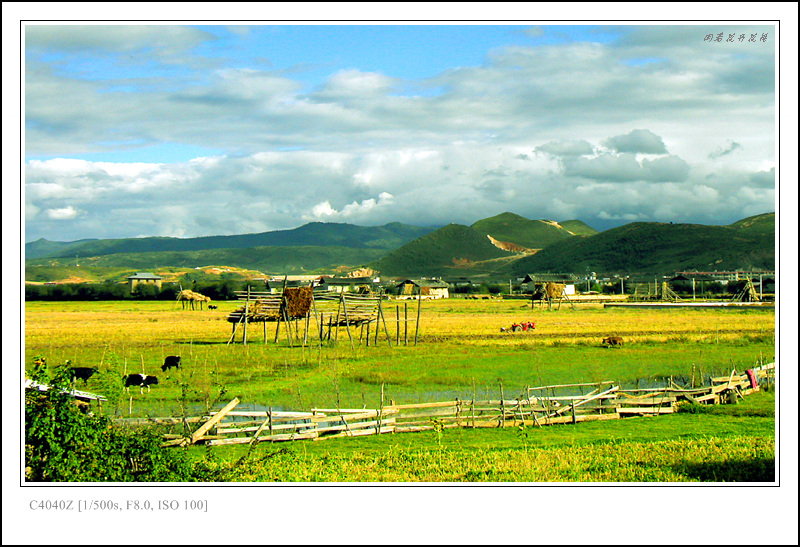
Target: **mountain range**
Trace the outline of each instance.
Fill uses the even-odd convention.
[[[340,223],[310,223],[294,229],[251,234],[189,238],[151,237],[119,239],[87,239],[70,242],[58,242],[41,239],[25,244],[27,281],[56,281],[71,277],[88,280],[119,279],[130,272],[177,268],[199,268],[214,264],[274,274],[291,273],[332,273],[367,265],[387,277],[410,276],[465,276],[488,279],[503,279],[535,272],[669,273],[684,270],[775,269],[775,213],[752,216],[725,226],[671,223],[637,222],[600,232],[578,220],[559,221],[530,219],[508,212],[477,221],[471,225],[450,224],[439,228],[393,223],[371,227]]]

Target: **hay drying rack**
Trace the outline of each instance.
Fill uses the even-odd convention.
[[[392,336],[387,323],[395,323],[394,344],[409,345],[409,323],[414,323],[413,344],[418,342],[421,311],[421,295],[417,297],[416,317],[409,317],[408,303],[404,301],[402,316],[399,304],[395,306],[395,318],[386,318],[385,310],[388,297],[384,294],[361,295],[342,292],[316,292],[310,287],[286,288],[277,293],[254,291],[248,286],[247,291],[237,291],[237,298],[243,304],[227,316],[227,321],[233,324],[228,344],[233,343],[241,326],[241,344],[248,344],[248,324],[261,322],[263,331],[263,344],[269,343],[267,323],[275,323],[273,342],[278,344],[282,324],[288,346],[293,346],[297,343],[305,347],[313,337],[320,344],[327,341],[338,341],[340,327],[344,328],[352,348],[356,344],[377,345],[381,328],[389,347],[393,345]]]

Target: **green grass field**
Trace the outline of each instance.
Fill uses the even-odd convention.
[[[717,407],[707,414],[685,414],[533,428],[477,429],[449,429],[444,431],[334,439],[320,442],[262,443],[251,449],[231,446],[221,451],[214,449],[211,467],[221,480],[271,482],[297,481],[306,482],[586,482],[771,482],[775,480],[774,393],[756,393],[740,404]],[[198,459],[208,457],[206,449],[198,447],[190,450],[191,457]]]
[[[269,343],[264,345],[261,325],[250,325],[250,344],[227,344],[231,326],[224,319],[237,303],[219,302],[219,311],[184,311],[171,302],[27,302],[25,362],[28,367],[36,355],[45,356],[51,366],[68,359],[76,366],[99,366],[102,372],[77,388],[104,394],[110,399],[103,410],[119,417],[197,415],[239,396],[242,405],[300,410],[315,407],[377,407],[382,387],[386,398],[400,404],[498,395],[501,386],[507,396],[516,397],[526,386],[612,380],[631,386],[669,377],[701,383],[710,375],[723,375],[774,359],[774,310],[636,310],[589,307],[555,311],[533,310],[517,301],[449,300],[423,303],[418,345],[405,345],[389,347],[381,330],[378,347],[351,346],[343,330],[334,344],[288,347],[282,332],[278,345],[273,343],[274,325],[269,325]],[[709,412],[526,429],[452,430],[358,438],[259,445],[251,452],[235,447],[214,447],[209,465],[225,481],[422,481],[426,482],[677,481],[770,481],[774,473],[775,426],[773,393],[758,393],[737,405],[714,408]],[[159,375],[160,383],[150,391],[123,393],[120,378],[125,371]],[[499,333],[499,327],[530,318],[538,324],[535,332]],[[184,369],[162,374],[160,367],[165,355],[181,355]],[[610,334],[621,334],[627,343],[621,348],[602,348],[600,339]],[[387,318],[395,317],[394,302],[387,305]],[[189,453],[198,458],[206,449],[192,448]],[[413,302],[408,314],[417,312]]]

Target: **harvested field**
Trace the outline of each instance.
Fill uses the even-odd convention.
[[[382,332],[376,345],[351,347],[346,339],[289,348],[282,336],[277,344],[226,345],[231,325],[225,320],[242,302],[220,301],[218,310],[189,314],[174,309],[172,302],[30,302],[25,307],[25,365],[30,366],[34,357],[43,354],[51,365],[70,359],[75,366],[97,366],[101,371],[90,379],[84,390],[108,397],[102,412],[124,419],[153,416],[200,416],[221,408],[235,397],[245,412],[286,411],[293,409],[374,409],[426,405],[443,401],[514,401],[527,387],[613,380],[625,390],[644,389],[672,380],[695,387],[775,358],[775,309],[722,309],[658,310],[603,309],[599,304],[547,312],[513,300],[443,300],[422,302],[420,343],[389,347]],[[267,442],[258,445],[271,464],[227,469],[225,461],[237,461],[244,453],[235,445],[219,447],[218,480],[335,480],[517,481],[712,480],[767,480],[774,471],[774,394],[763,392],[749,396],[740,405],[719,405],[721,412],[591,421],[576,411],[576,425],[538,428],[527,423],[523,434],[516,428],[450,429],[450,415],[428,416],[422,411],[408,411],[406,428],[420,428],[416,433],[333,439],[311,444],[286,467]],[[690,452],[698,447],[710,454],[741,454],[742,462],[733,466],[692,466],[658,452],[679,447]],[[621,441],[607,456],[630,465],[599,465],[571,444],[579,442],[590,454],[595,440],[610,439],[609,435]],[[161,380],[151,391],[124,393],[120,380],[123,372],[155,374]],[[383,303],[390,333],[396,332],[392,320],[407,302],[390,300]],[[500,334],[499,327],[522,321],[535,321],[535,331]],[[426,467],[381,465],[398,454],[405,454]],[[182,356],[182,368],[162,373],[160,366],[167,355]],[[625,337],[624,347],[602,348],[601,338],[614,335]],[[533,456],[564,463],[549,470],[530,464]],[[654,408],[628,398],[625,415]],[[328,423],[329,434],[346,433],[349,423]],[[447,445],[446,466],[428,464]],[[365,417],[363,429],[375,429],[377,420]],[[270,426],[260,422],[232,427],[257,428]],[[514,425],[514,408],[504,419]],[[272,435],[290,434],[277,428],[274,423]],[[473,415],[462,407],[457,418]],[[572,411],[558,418],[571,423]],[[530,448],[552,442],[552,449]],[[648,460],[648,471],[634,465]]]
[[[774,354],[774,310],[653,310],[605,309],[589,305],[555,311],[532,310],[518,301],[439,300],[423,302],[418,346],[389,347],[382,329],[376,346],[350,348],[346,338],[322,344],[312,337],[307,347],[288,348],[282,334],[278,343],[225,346],[231,331],[225,317],[241,304],[234,301],[220,302],[218,310],[189,314],[174,309],[172,302],[97,302],[27,303],[26,308],[26,364],[36,355],[46,355],[51,364],[69,359],[77,366],[98,366],[133,372],[153,372],[166,355],[182,355],[186,374],[201,387],[193,400],[205,400],[218,385],[252,399],[297,408],[301,398],[305,406],[332,407],[338,397],[340,404],[358,407],[377,398],[376,387],[386,383],[387,395],[399,404],[435,400],[444,392],[465,398],[475,384],[479,391],[492,392],[500,377],[509,390],[519,390],[524,386],[614,379],[629,381],[655,376],[726,373],[733,367],[743,370],[760,358],[771,360]],[[150,405],[173,406],[180,390],[176,378],[141,399],[142,412]],[[396,308],[403,312],[404,301],[384,302],[389,334],[396,336]],[[535,331],[500,334],[499,327],[526,320],[536,321]],[[612,335],[625,337],[625,347],[608,349],[600,346],[602,338]],[[408,302],[409,311],[415,312],[416,302]]]

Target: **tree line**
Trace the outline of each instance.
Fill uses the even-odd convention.
[[[245,291],[248,285],[257,290],[251,281],[226,279],[221,281],[194,281],[186,283],[163,283],[161,288],[151,285],[139,285],[133,293],[127,284],[113,282],[95,283],[74,283],[43,285],[25,284],[25,301],[80,301],[103,300],[174,300],[181,289],[189,289],[207,296],[216,301],[236,300],[236,291]],[[693,293],[691,281],[674,281],[669,284],[671,289],[681,296],[713,297],[723,297],[737,294],[745,287],[746,281],[730,281],[726,284],[716,281],[696,282]],[[508,283],[482,283],[452,287],[451,294],[491,294],[495,295],[508,294],[509,288]],[[632,284],[627,282],[623,284],[618,280],[612,283],[592,283],[588,289],[603,294],[633,293]],[[511,289],[514,294],[525,294],[524,289],[518,284],[512,284]],[[764,292],[774,292],[774,280],[764,286]],[[575,286],[578,291],[586,290],[587,285],[580,283]]]
[[[235,292],[245,290],[247,285],[246,281],[225,280],[220,282],[201,282],[185,284],[171,283],[163,283],[161,288],[154,285],[138,285],[132,293],[127,284],[111,282],[95,283],[70,283],[46,285],[25,284],[25,301],[79,301],[102,300],[174,300],[181,289],[190,289],[209,297],[213,300],[236,300]]]

